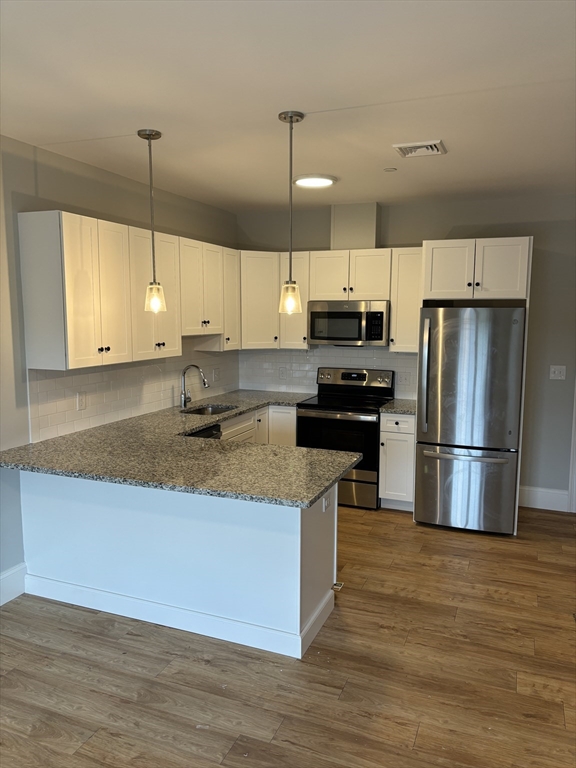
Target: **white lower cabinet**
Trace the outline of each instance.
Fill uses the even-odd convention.
[[[380,499],[411,503],[414,497],[415,439],[415,416],[397,415],[381,415],[379,495]]]
[[[268,443],[278,445],[296,446],[296,407],[270,405],[268,408]]]
[[[255,413],[251,412],[226,421],[221,423],[221,440],[225,441],[246,442],[256,442]]]
[[[268,407],[264,407],[255,412],[255,442],[259,444],[268,444],[269,440],[269,428]]]

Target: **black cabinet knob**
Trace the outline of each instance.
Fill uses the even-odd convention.
[[[157,342],[155,346],[159,348],[161,347],[165,347],[166,346],[165,342]]]
[[[394,343],[394,339],[392,338],[390,338],[389,342],[392,343]]]
[[[355,290],[353,289],[355,288],[351,287],[349,289],[350,292],[352,292]]]
[[[274,336],[274,340],[277,341],[278,340],[278,336]]]
[[[230,342],[230,337],[226,337],[226,342]]]
[[[210,320],[207,320],[205,321],[208,326],[210,324]]]
[[[382,442],[379,444],[383,447],[386,445],[384,444],[386,443]]]
[[[305,336],[303,336],[303,341],[306,341],[307,339],[307,337]]]
[[[347,292],[347,288],[345,287],[342,288],[343,292]]]
[[[399,422],[397,421],[395,421],[395,425],[398,426],[399,426]]]
[[[104,347],[100,347],[97,349],[98,353],[102,353],[104,351]]]
[[[259,417],[257,420],[258,423],[261,423],[261,419]]]
[[[468,287],[472,287],[472,282],[468,282],[467,285]]]
[[[475,286],[478,287],[480,287],[480,282],[475,282]]]
[[[104,352],[109,353],[111,349],[110,346],[106,346],[104,349]]]

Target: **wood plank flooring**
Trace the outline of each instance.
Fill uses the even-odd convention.
[[[2,608],[0,762],[3,768],[298,768],[574,768],[576,717],[575,668],[575,516],[522,509],[517,539],[415,526],[407,513],[340,508],[339,567],[344,589],[336,595],[336,608],[302,661],[213,640],[167,628],[29,596],[16,599]]]

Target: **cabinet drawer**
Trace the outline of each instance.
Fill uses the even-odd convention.
[[[382,432],[389,432],[413,434],[415,433],[415,416],[409,415],[401,415],[391,414],[389,415],[381,415],[380,424],[380,428]]]
[[[255,429],[254,413],[250,413],[235,418],[222,423],[221,428],[221,440],[228,440],[233,439],[245,432],[252,430],[254,433]]]

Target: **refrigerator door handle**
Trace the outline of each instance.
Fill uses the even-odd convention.
[[[493,458],[469,456],[457,455],[453,454],[437,453],[433,451],[427,451],[423,451],[423,455],[430,458],[441,460],[454,460],[472,462],[477,462],[495,464],[508,464],[509,460],[505,458]]]
[[[424,318],[422,344],[421,366],[420,377],[420,386],[419,401],[422,406],[420,411],[421,415],[421,431],[425,434],[428,430],[428,393],[429,371],[429,350],[430,334],[431,318]]]

